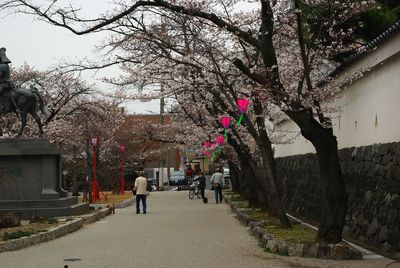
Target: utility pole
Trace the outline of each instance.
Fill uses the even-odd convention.
[[[166,159],[167,163],[167,178],[170,178],[170,171],[171,165],[170,158],[171,160],[170,154],[171,146],[170,148],[170,143],[168,143],[167,150],[167,161]]]
[[[93,201],[92,190],[91,192],[92,186],[92,173],[90,159],[89,160],[90,154],[90,138],[88,128],[88,122],[89,121],[85,120],[85,124],[86,146],[86,164],[87,174],[85,180],[85,186],[84,201],[87,202],[92,203]]]
[[[159,163],[160,161],[159,168],[160,166],[159,175],[159,190],[163,190],[164,170],[164,158],[163,147],[163,143],[164,142],[160,141],[160,156]],[[160,89],[161,98],[160,99],[160,123],[163,128],[164,122],[164,112],[165,102],[163,94],[163,84],[161,84]]]

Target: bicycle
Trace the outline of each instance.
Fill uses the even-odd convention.
[[[189,198],[192,199],[193,199],[195,195],[196,195],[199,200],[201,197],[201,190],[199,186],[199,182],[193,182],[190,186],[189,194]]]

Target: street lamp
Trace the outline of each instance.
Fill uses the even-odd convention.
[[[121,185],[120,193],[124,195],[124,186],[125,182],[124,175],[124,157],[123,155],[126,149],[126,146],[124,144],[120,144],[119,146],[119,150],[121,154]]]
[[[93,202],[100,200],[99,195],[99,186],[97,180],[97,171],[96,164],[97,166],[96,151],[96,146],[98,146],[99,142],[99,138],[97,137],[93,137],[95,138],[91,138],[91,143],[93,151],[93,187],[92,185],[93,191]]]

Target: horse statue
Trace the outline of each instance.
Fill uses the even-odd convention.
[[[27,115],[30,114],[34,119],[37,123],[39,130],[39,136],[41,137],[43,134],[43,125],[40,118],[37,113],[37,99],[39,102],[40,111],[41,111],[43,115],[47,116],[44,105],[43,97],[36,88],[27,89],[23,88],[14,88],[16,89],[7,90],[3,92],[0,96],[0,114],[7,113],[16,113],[19,117],[21,121],[21,127],[18,133],[17,137],[21,137],[27,122]],[[0,137],[4,133],[0,127]]]

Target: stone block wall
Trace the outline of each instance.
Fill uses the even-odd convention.
[[[377,144],[369,146],[346,148],[339,151],[339,156],[343,174],[347,188],[348,198],[348,206],[346,220],[345,235],[349,235],[355,239],[379,248],[386,252],[399,255],[400,249],[400,143],[388,143],[386,144]],[[283,199],[288,211],[306,219],[317,222],[320,216],[319,168],[314,154],[306,154],[280,158],[276,158],[278,175],[282,180]]]

